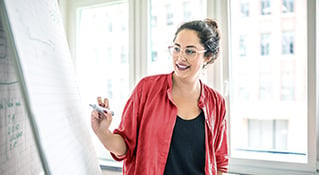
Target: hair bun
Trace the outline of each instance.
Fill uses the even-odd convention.
[[[207,22],[205,23],[211,27],[211,28],[218,29],[218,26],[217,21],[210,18],[207,18],[203,21]]]

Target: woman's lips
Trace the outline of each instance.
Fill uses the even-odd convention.
[[[176,67],[180,70],[185,70],[189,68],[191,66],[188,66],[184,64],[176,64]]]

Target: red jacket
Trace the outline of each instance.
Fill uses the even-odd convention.
[[[123,111],[121,123],[118,128],[114,130],[114,133],[120,134],[124,139],[127,146],[127,153],[121,157],[111,154],[116,161],[124,160],[123,171],[123,175],[162,175],[164,171],[169,151],[171,138],[177,115],[177,108],[174,104],[172,98],[172,77],[173,73],[169,74],[150,76],[142,79],[135,88]],[[204,111],[206,124],[205,127],[205,144],[206,151],[205,174],[212,175],[216,175],[218,170],[226,172],[228,164],[227,125],[225,115],[225,102],[223,97],[217,92],[201,82],[201,94],[198,105]]]

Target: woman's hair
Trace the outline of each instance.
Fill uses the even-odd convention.
[[[174,40],[172,41],[175,41],[176,37],[181,30],[187,29],[196,31],[200,40],[200,42],[204,47],[206,51],[204,56],[208,56],[212,58],[211,59],[207,64],[213,63],[218,57],[220,52],[220,32],[218,28],[217,21],[209,18],[204,19],[206,20],[196,20],[184,23],[178,28],[175,34]]]

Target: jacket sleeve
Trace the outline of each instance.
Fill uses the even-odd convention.
[[[123,110],[121,121],[118,128],[113,131],[113,133],[121,135],[125,142],[127,147],[127,151],[125,155],[119,156],[112,153],[111,154],[114,160],[119,161],[126,159],[130,159],[134,156],[136,148],[137,141],[138,123],[139,110],[140,102],[140,97],[143,84],[142,80],[135,88],[132,93],[125,106]]]
[[[228,168],[228,147],[227,128],[227,124],[226,115],[225,102],[224,98],[222,98],[219,107],[218,105],[219,115],[220,119],[219,128],[217,132],[216,143],[215,147],[216,157],[217,170],[224,172],[227,172]]]

